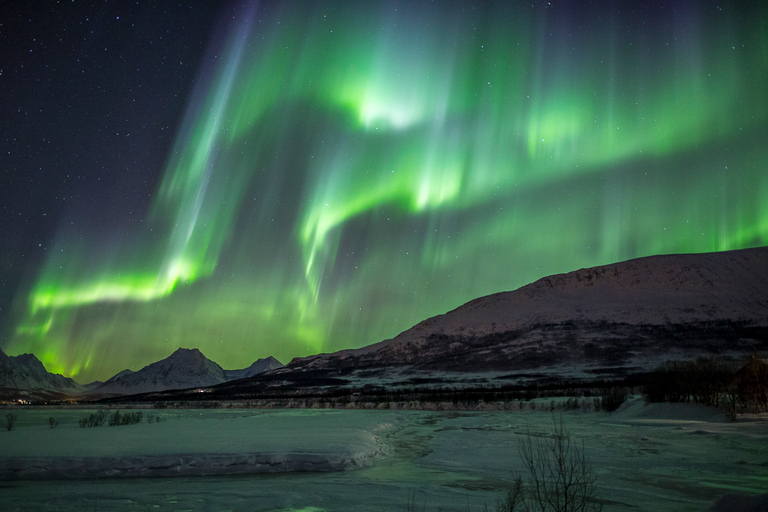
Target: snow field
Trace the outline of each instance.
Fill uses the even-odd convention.
[[[6,469],[11,458],[29,466],[59,463],[65,472],[71,456],[86,465],[98,460],[98,470],[112,469],[97,478],[85,478],[94,466],[67,480],[37,480],[51,477],[29,470],[29,479],[0,482],[0,501],[10,510],[39,511],[112,510],[123,511],[154,510],[309,511],[402,511],[409,502],[426,511],[482,511],[484,505],[492,506],[516,473],[523,469],[517,450],[518,441],[528,435],[547,436],[558,413],[526,410],[469,412],[330,410],[250,410],[160,411],[163,422],[117,427],[79,428],[76,419],[89,411],[56,410],[68,418],[56,429],[49,429],[47,419],[55,410],[21,410],[17,430],[0,432],[0,465]],[[613,414],[566,412],[561,415],[576,444],[583,445],[599,477],[598,490],[607,510],[703,511],[729,492],[753,497],[768,491],[768,418],[763,415],[728,422],[719,410],[684,404],[645,404],[638,398]],[[153,473],[139,469],[153,460],[182,460],[182,470],[169,464]],[[247,458],[273,457],[270,471]],[[152,478],[122,478],[118,476],[148,476]]]
[[[340,470],[367,465],[384,451],[375,432],[386,427],[376,423],[373,417],[356,422],[340,412],[311,413],[242,411],[194,410],[163,411],[143,410],[143,422],[133,425],[89,427],[81,428],[69,410],[57,428],[51,429],[47,417],[56,417],[55,411],[48,409],[26,411],[22,409],[16,415],[24,419],[14,431],[7,432],[0,453],[0,480],[68,478],[94,478],[114,476],[155,476],[237,474],[242,473]],[[145,419],[151,414],[160,415],[161,422],[148,423]],[[78,417],[88,416],[93,410],[78,411]]]

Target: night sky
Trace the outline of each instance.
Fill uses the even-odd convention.
[[[430,316],[448,311],[477,296],[516,288],[547,275],[653,254],[728,250],[768,244],[768,5],[764,2],[418,2],[408,1],[96,2],[65,1],[4,4],[0,20],[0,347],[10,355],[33,352],[49,369],[85,382],[155,362],[179,347],[196,348],[226,368],[240,368],[271,354],[285,363],[293,357],[362,346],[389,338]]]

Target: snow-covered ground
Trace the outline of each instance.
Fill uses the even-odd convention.
[[[221,510],[244,511],[370,511],[405,510],[408,502],[418,510],[482,511],[485,504],[490,508],[521,465],[517,451],[518,440],[528,433],[539,435],[549,433],[554,415],[543,411],[436,412],[393,410],[143,410],[145,421],[137,425],[79,428],[78,420],[92,411],[81,409],[14,409],[18,419],[14,431],[0,430],[0,500],[2,510],[57,511]],[[768,491],[768,417],[743,417],[731,423],[717,410],[694,406],[644,403],[638,399],[615,413],[562,412],[564,423],[576,440],[582,440],[599,476],[599,494],[605,501],[605,510],[704,510],[725,493],[754,495]],[[149,414],[161,415],[161,423],[145,423]],[[49,428],[48,417],[58,418],[59,427]]]

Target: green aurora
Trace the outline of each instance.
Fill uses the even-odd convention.
[[[142,228],[61,235],[34,285],[16,298],[19,320],[6,352],[36,354],[50,370],[84,381],[107,378],[128,366],[135,370],[182,347],[195,347],[226,368],[240,368],[269,355],[281,359],[362,346],[392,337],[420,321],[482,295],[516,288],[546,275],[653,254],[715,251],[765,245],[768,235],[768,6],[758,2],[747,11],[722,10],[707,2],[677,2],[621,12],[616,2],[585,8],[579,3],[487,3],[355,2],[257,2],[222,23],[189,100],[187,112]]]

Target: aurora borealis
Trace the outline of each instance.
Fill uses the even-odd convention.
[[[198,49],[169,42],[162,61],[196,60],[190,76],[138,94],[142,108],[134,121],[146,131],[142,144],[109,148],[99,137],[68,135],[80,156],[50,169],[108,180],[109,186],[61,184],[45,173],[51,198],[65,187],[75,205],[59,211],[44,254],[24,267],[20,251],[4,250],[3,277],[12,297],[0,312],[4,325],[2,347],[9,354],[32,352],[51,370],[85,381],[108,378],[126,367],[136,370],[182,347],[195,347],[226,368],[240,368],[269,355],[286,362],[293,357],[367,345],[395,335],[427,317],[450,310],[478,296],[513,289],[547,275],[651,254],[714,251],[766,245],[768,236],[768,6],[761,3],[665,2],[344,2],[254,1],[222,5],[215,23],[204,25],[211,12],[192,2],[184,23],[210,27]],[[25,224],[6,206],[5,220],[17,248],[46,230]],[[7,167],[3,196],[15,194],[26,165],[36,166],[34,154]],[[172,116],[160,107],[166,102],[181,105],[165,147],[147,135]],[[19,131],[33,133],[41,127],[15,116],[2,122],[6,144]],[[144,62],[159,48],[125,43],[120,58]],[[63,82],[51,104],[84,101],[77,88]],[[139,89],[144,71],[120,73],[121,89]],[[103,14],[102,37],[108,39],[121,15]],[[152,18],[157,34],[181,20],[175,16]],[[120,120],[105,116],[98,128],[120,133]],[[140,1],[133,15],[146,20],[151,9]],[[60,13],[54,24],[85,15],[77,11]],[[132,152],[144,166],[140,171],[124,157]],[[3,71],[0,86],[7,87],[12,73]],[[124,37],[141,37],[138,24]],[[93,74],[108,85],[113,75]],[[25,279],[9,279],[23,267]],[[40,100],[17,93],[14,100]]]

